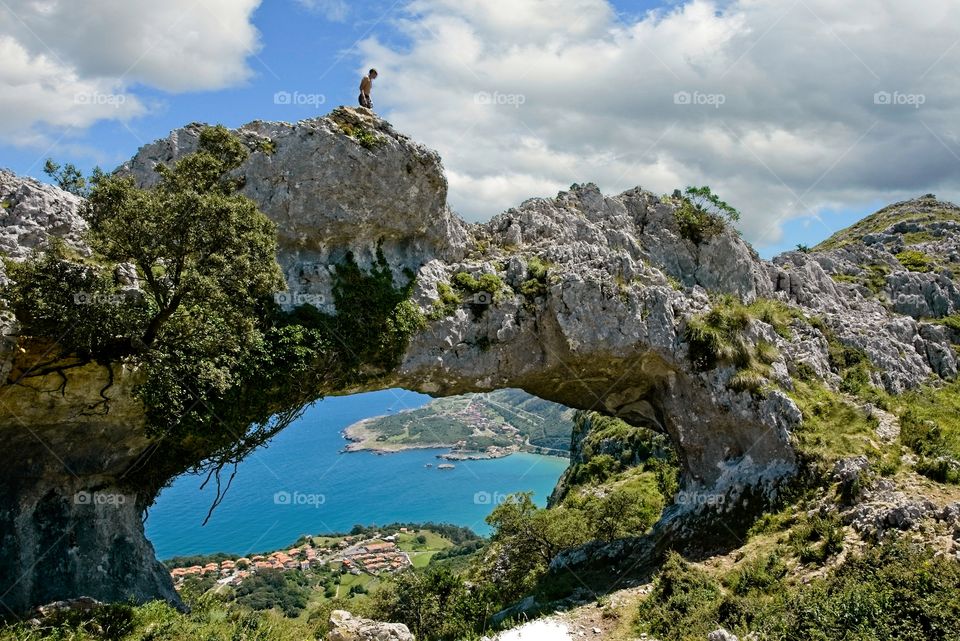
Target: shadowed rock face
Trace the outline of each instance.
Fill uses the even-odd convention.
[[[822,332],[803,322],[795,322],[787,339],[759,320],[751,321],[745,339],[773,343],[781,354],[771,368],[771,384],[754,393],[731,390],[732,365],[699,371],[691,365],[685,330],[689,317],[709,311],[715,294],[726,293],[745,301],[772,297],[821,317],[840,341],[862,347],[876,366],[875,380],[893,392],[916,385],[931,375],[954,376],[957,366],[946,330],[894,312],[866,292],[831,278],[841,260],[831,252],[814,255],[793,253],[766,263],[730,229],[698,245],[682,237],[674,213],[677,203],[637,188],[611,197],[591,185],[576,185],[552,199],[534,198],[480,226],[463,223],[446,206],[446,183],[439,157],[362,110],[340,109],[329,116],[293,124],[254,122],[237,130],[257,151],[237,172],[245,191],[279,227],[279,257],[293,301],[299,294],[330,312],[333,267],[351,250],[361,265],[370,265],[379,246],[400,282],[406,269],[417,273],[414,299],[432,319],[411,341],[401,365],[364,389],[399,386],[440,396],[513,387],[571,407],[595,410],[670,434],[684,465],[684,490],[768,497],[797,469],[790,434],[803,422],[799,410],[784,392],[801,363],[830,383],[828,344]],[[131,396],[136,370],[87,364],[38,377],[36,368],[43,355],[22,351],[15,318],[6,317],[0,349],[6,382],[0,389],[0,447],[12,457],[0,472],[0,600],[12,611],[81,593],[102,599],[177,599],[143,532],[140,517],[160,489],[137,480],[157,443],[144,434],[142,409]],[[61,236],[82,252],[79,199],[47,186],[0,171],[0,237],[10,256],[21,258],[50,235]],[[121,169],[145,185],[155,181],[154,164],[171,162],[196,148],[200,125],[190,125],[144,148]],[[482,295],[438,312],[439,287],[459,273],[496,275],[503,287],[491,301]],[[931,287],[900,275],[889,286],[927,292]],[[548,267],[546,277],[531,286],[533,258]],[[364,146],[346,132],[366,131]],[[362,389],[325,391],[345,395]]]

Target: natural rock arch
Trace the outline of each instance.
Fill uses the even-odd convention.
[[[326,391],[341,394],[398,386],[439,396],[512,387],[576,408],[595,410],[669,433],[682,460],[684,491],[770,494],[798,469],[790,434],[803,420],[795,404],[774,385],[754,392],[730,390],[731,366],[700,371],[691,364],[685,330],[689,318],[710,309],[712,294],[726,293],[745,301],[771,296],[825,316],[841,337],[852,341],[864,327],[877,338],[870,358],[898,363],[884,370],[884,384],[894,389],[915,384],[935,370],[957,371],[944,337],[920,332],[914,319],[900,318],[893,325],[886,310],[839,290],[817,261],[799,254],[777,264],[764,262],[729,228],[699,244],[683,238],[674,213],[678,203],[637,188],[609,198],[592,185],[576,185],[552,199],[532,199],[482,225],[466,225],[446,206],[446,180],[437,154],[407,139],[384,121],[343,108],[326,117],[292,124],[254,122],[237,131],[263,144],[239,171],[246,192],[279,226],[279,259],[292,294],[309,294],[330,312],[332,269],[350,250],[361,265],[370,265],[379,247],[399,279],[406,268],[418,274],[413,299],[432,319],[412,339],[399,367],[363,388]],[[138,371],[122,365],[82,364],[42,376],[20,377],[44,356],[18,349],[15,318],[7,318],[4,347],[5,384],[0,390],[0,444],[14,457],[0,471],[0,601],[13,613],[52,600],[84,594],[103,599],[177,599],[168,575],[155,558],[139,519],[161,488],[137,486],[135,470],[149,466],[158,443],[144,434],[142,410],[131,396]],[[0,172],[0,198],[10,202],[4,240],[9,256],[20,257],[52,234],[83,250],[77,199],[51,187]],[[749,327],[750,338],[768,340],[780,350],[770,377],[788,387],[791,369],[801,362],[828,379],[825,336],[814,328],[798,323],[789,341],[756,320]],[[154,163],[171,161],[195,148],[200,126],[190,125],[143,149],[122,169],[149,185]],[[440,293],[457,273],[495,275],[501,289],[495,298],[445,305]],[[360,127],[371,131],[377,143],[365,147],[348,134]],[[856,328],[842,317],[856,304]]]

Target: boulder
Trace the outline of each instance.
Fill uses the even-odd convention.
[[[330,616],[329,623],[330,629],[327,636],[328,641],[414,641],[414,637],[406,625],[399,623],[386,623],[355,617],[345,610],[333,610]]]

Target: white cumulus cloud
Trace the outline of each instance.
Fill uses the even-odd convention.
[[[250,75],[247,58],[259,49],[259,36],[250,19],[260,0],[126,0],[122,3],[111,0],[3,0],[0,9],[0,133],[7,142],[29,143],[42,138],[41,128],[85,127],[100,119],[126,119],[145,113],[146,107],[130,88],[141,84],[172,92],[219,89],[244,82]]]
[[[927,0],[922,11],[895,0],[793,0],[737,0],[721,3],[695,0],[635,17],[620,16],[606,0],[412,0],[396,25],[406,39],[402,46],[370,38],[361,43],[362,68],[376,66],[380,72],[373,101],[400,129],[439,150],[450,173],[452,205],[470,219],[485,219],[528,196],[547,195],[574,182],[594,181],[610,193],[638,185],[659,192],[706,183],[742,210],[744,235],[761,245],[781,241],[781,224],[789,218],[935,191],[940,197],[959,197],[960,164],[958,82],[960,5],[953,0]]]

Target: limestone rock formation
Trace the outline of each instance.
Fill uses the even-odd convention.
[[[957,356],[950,344],[959,338],[935,321],[960,313],[960,208],[929,196],[888,206],[853,227],[834,236],[810,253],[789,252],[774,259],[769,269],[779,295],[821,316],[843,342],[865,350],[875,368],[871,375],[874,383],[898,394],[931,375],[952,379],[957,375]],[[804,348],[791,354],[819,370],[815,352]]]
[[[357,617],[344,610],[335,610],[331,613],[329,622],[330,630],[326,638],[330,641],[413,641],[414,637],[406,625],[399,623],[385,623]]]
[[[957,306],[954,279],[947,265],[930,272],[910,271],[917,257],[892,254],[905,234],[927,233],[930,249],[954,262],[957,234],[937,217],[919,232],[898,230],[899,219],[873,230],[874,236],[853,234],[840,246],[815,253],[793,252],[765,262],[730,228],[697,243],[685,236],[675,213],[683,201],[637,189],[606,196],[593,184],[575,185],[555,197],[531,199],[481,225],[467,225],[446,206],[446,183],[439,157],[368,113],[340,108],[328,116],[294,124],[255,122],[236,130],[254,151],[237,173],[244,191],[279,226],[279,260],[287,279],[286,303],[308,302],[332,312],[331,284],[334,267],[350,252],[368,266],[380,250],[400,280],[407,269],[417,275],[413,298],[430,321],[411,340],[400,367],[362,388],[322,391],[342,393],[397,386],[441,396],[511,387],[576,408],[596,410],[668,434],[682,459],[684,492],[768,498],[798,469],[792,438],[804,417],[787,393],[800,368],[833,385],[838,381],[830,362],[831,340],[864,349],[876,383],[896,393],[936,376],[953,377],[958,369],[949,328],[928,321],[927,315],[953,313]],[[137,472],[150,465],[156,442],[144,433],[142,410],[130,393],[138,378],[133,364],[75,364],[67,369],[37,370],[44,356],[19,349],[16,319],[6,318],[0,447],[18,455],[3,468],[0,495],[0,598],[12,611],[84,593],[99,599],[176,599],[168,575],[157,565],[139,519],[161,486],[141,481]],[[694,364],[688,330],[691,320],[715,307],[725,294],[739,301],[774,299],[795,307],[793,325],[779,332],[761,318],[750,319],[743,340],[774,347],[766,383],[747,390],[733,384],[738,368],[726,362],[703,368]],[[51,236],[62,237],[82,254],[79,198],[4,172],[0,176],[4,251],[17,260]],[[144,148],[121,169],[145,186],[154,182],[154,165],[172,162],[195,148],[200,126],[191,124]],[[871,295],[873,261],[886,265],[885,299]],[[903,210],[953,211],[952,206],[924,199],[898,205]],[[670,520],[705,507],[693,500],[667,510]]]
[[[255,121],[236,130],[253,148],[259,149],[238,172],[244,184],[242,193],[255,201],[278,225],[281,264],[293,295],[309,295],[319,306],[333,310],[329,304],[332,266],[341,260],[349,248],[361,265],[368,266],[373,260],[379,243],[399,275],[404,267],[416,270],[429,259],[456,260],[464,255],[468,238],[467,225],[453,214],[446,203],[447,182],[438,154],[396,132],[389,123],[353,109],[339,109],[327,117],[293,123]],[[141,185],[150,186],[159,179],[153,168],[159,163],[168,163],[196,149],[202,125],[194,124],[175,131],[166,138],[147,145],[119,170],[136,177]],[[368,136],[364,145],[346,132],[361,132]]]
[[[79,215],[79,209],[84,199],[35,180],[21,178],[6,170],[0,168],[0,253],[9,258],[25,258],[35,248],[42,245],[51,237],[62,238],[70,247],[83,252],[87,251],[81,238],[86,225]]]

